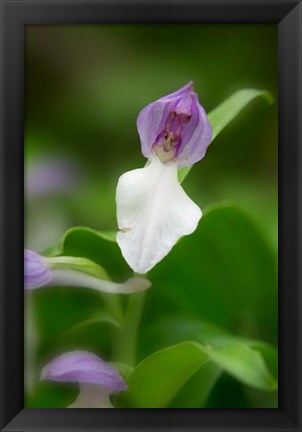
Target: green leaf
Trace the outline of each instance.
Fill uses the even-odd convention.
[[[214,207],[205,212],[194,235],[184,237],[160,263],[148,274],[153,286],[148,295],[144,323],[150,327],[161,317],[173,314],[191,316],[222,328],[226,331],[244,337],[265,340],[273,344],[277,343],[278,327],[278,302],[277,261],[261,232],[248,215],[234,206],[226,205]]]
[[[127,380],[130,389],[118,398],[118,406],[123,407],[146,408],[162,408],[167,407],[180,390],[197,371],[205,367],[210,371],[209,363],[213,365],[211,375],[205,385],[200,387],[199,399],[204,402],[220,371],[224,370],[241,381],[254,388],[269,391],[277,389],[277,384],[266,365],[262,356],[259,352],[250,348],[244,344],[235,344],[216,349],[211,349],[195,342],[183,342],[183,343],[158,351],[141,362],[134,370]],[[200,376],[205,377],[206,373]]]
[[[39,371],[44,366],[47,361],[58,353],[64,352],[68,350],[79,349],[86,349],[102,355],[109,355],[111,342],[110,340],[112,325],[104,320],[92,323],[89,325],[77,325],[80,323],[88,322],[91,318],[106,312],[105,296],[95,290],[70,287],[50,287],[33,292],[33,309],[39,334],[39,338],[40,344],[37,355],[37,366]],[[109,310],[113,319],[118,321],[118,316]],[[73,327],[73,331],[68,331]]]
[[[51,257],[63,256],[82,257],[92,261],[105,268],[112,280],[117,281],[123,281],[133,275],[133,273],[123,258],[119,248],[115,240],[116,233],[112,231],[103,232],[97,231],[84,227],[75,227],[68,230],[64,235],[58,245],[52,247],[45,251],[44,254]]]
[[[118,370],[123,377],[124,379],[128,379],[128,378],[133,371],[133,367],[130,366],[130,365],[120,362],[110,362],[110,363],[114,368]]]
[[[111,241],[112,242],[116,242],[116,238],[117,232],[112,230],[108,231],[97,231],[97,234],[105,240]]]
[[[252,348],[257,350],[261,353],[273,376],[275,377],[276,381],[278,381],[278,353],[276,349],[266,342],[250,340],[249,342],[248,340],[248,345]]]
[[[60,268],[64,269],[68,268],[105,280],[110,280],[110,279],[105,270],[101,266],[90,260],[86,258],[80,257],[58,256],[60,257],[56,257],[46,258],[47,262],[51,268],[60,269]]]
[[[244,344],[235,344],[233,345],[229,345],[217,350],[207,348],[208,355],[212,362],[219,366],[241,382],[255,388],[262,390],[277,390],[277,383],[276,381],[270,372],[261,354],[257,351]]]
[[[201,351],[196,343],[187,342],[157,352],[146,359],[136,367],[128,379],[127,383],[129,387],[128,391],[123,393],[118,400],[118,406],[137,408],[161,408],[166,407],[174,396],[191,376],[199,369],[201,365],[207,361],[207,357],[202,350]]]
[[[248,89],[244,89],[236,92],[209,113],[208,116],[209,121],[212,127],[212,143],[220,132],[239,114],[241,110],[255,98],[260,96],[264,98],[269,104],[273,104],[273,98],[270,92],[264,90]],[[179,169],[178,176],[181,184],[193,166],[190,166]]]
[[[150,330],[143,333],[143,339],[148,341],[147,349],[153,351],[159,350],[171,345],[183,342],[187,340],[192,340],[200,343],[210,350],[218,350],[227,346],[243,344],[260,352],[266,363],[271,373],[276,381],[278,380],[278,357],[277,350],[272,346],[265,342],[237,336],[229,333],[224,329],[199,319],[186,317],[177,316],[166,316],[158,321],[148,329]]]
[[[273,98],[270,92],[264,90],[250,89],[244,89],[236,92],[209,113],[208,117],[213,131],[212,140],[214,140],[223,129],[234,119],[247,104],[257,97],[263,97],[269,104],[273,104]]]
[[[63,333],[59,336],[63,338],[64,338],[68,337],[70,333],[77,331],[84,327],[100,323],[107,323],[119,329],[120,327],[120,323],[116,320],[106,311],[102,311],[96,315],[95,316],[76,324],[68,329]]]
[[[205,407],[210,394],[211,394],[212,390],[222,373],[222,369],[218,366],[212,362],[207,362],[189,379],[178,393],[173,399],[169,405],[169,408],[198,408]]]
[[[144,356],[148,356],[148,353],[157,351],[166,347],[189,340],[193,340],[200,343],[210,350],[218,350],[230,346],[243,346],[254,350],[261,355],[274,380],[277,384],[278,378],[278,355],[276,349],[267,343],[251,339],[236,336],[228,333],[223,329],[197,318],[182,317],[178,315],[176,316],[166,316],[156,322],[143,332],[142,339],[144,342]],[[218,364],[210,362],[201,368],[188,381],[181,390],[175,397],[169,405],[169,407],[180,408],[197,408],[208,406],[208,398],[211,393],[213,387],[222,374],[223,370]],[[274,400],[270,394],[261,395],[261,391],[257,391],[257,399],[265,400],[266,406],[274,407]],[[243,384],[246,382],[239,377],[239,382]],[[245,391],[251,388],[241,385]],[[234,382],[235,388],[239,390],[238,386],[236,387]],[[236,379],[234,374],[231,375]]]

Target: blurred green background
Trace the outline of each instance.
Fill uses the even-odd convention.
[[[270,107],[260,98],[252,102],[221,134],[209,148],[204,159],[193,168],[183,185],[191,198],[203,209],[218,203],[225,205],[226,209],[203,225],[195,237],[185,239],[150,275],[153,285],[147,301],[138,356],[142,358],[153,350],[165,346],[163,333],[159,321],[169,313],[174,314],[180,312],[190,318],[199,316],[240,336],[255,337],[277,345],[277,284],[276,280],[278,187],[277,60],[277,25],[89,25],[47,26],[27,25],[25,32],[25,137],[26,223],[25,246],[40,252],[59,241],[65,230],[75,225],[88,226],[97,230],[116,229],[115,190],[118,178],[124,172],[145,165],[135,124],[137,115],[145,105],[175,90],[192,80],[202,105],[209,112],[235,91],[244,88],[267,89],[274,95],[275,103]],[[42,342],[38,350],[37,360],[40,365],[65,347],[95,347],[102,335],[102,343],[98,353],[110,356],[108,333],[97,327],[64,342],[57,342],[61,331],[88,317],[101,301],[96,293],[81,293],[80,289],[63,288],[60,292],[52,288],[34,294]],[[209,407],[262,407],[276,405],[276,396],[252,392],[227,375],[223,375],[211,395]],[[47,393],[35,393],[28,406],[61,406],[62,390],[50,384]],[[186,288],[190,278],[196,286],[191,293]],[[201,232],[205,247],[199,250],[199,236]],[[158,330],[162,337],[155,337]],[[160,288],[163,279],[165,288]],[[172,317],[167,326],[172,326]]]

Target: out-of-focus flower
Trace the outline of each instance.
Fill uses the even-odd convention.
[[[79,168],[75,164],[63,157],[60,158],[52,156],[48,156],[35,162],[35,163],[27,168],[25,174],[25,190],[26,198],[35,198],[47,196],[53,194],[59,194],[68,190],[74,187],[78,181],[80,176]]]
[[[148,158],[148,163],[144,168],[131,171],[122,175],[119,180],[116,194],[118,226],[120,230],[117,236],[117,240],[123,255],[130,266],[135,272],[144,274],[157,264],[162,258],[166,256],[181,236],[191,234],[196,228],[201,217],[201,210],[186,194],[178,182],[177,172],[178,168],[191,165],[203,158],[212,137],[212,130],[206,114],[203,108],[199,103],[197,94],[193,91],[193,83],[191,82],[181,89],[150,104],[141,111],[138,117],[137,124],[143,155]]]
[[[62,354],[54,359],[43,368],[41,375],[41,380],[49,380],[63,382],[78,382],[80,387],[80,392],[77,398],[68,408],[113,408],[110,398],[111,393],[116,392],[124,391],[128,388],[124,380],[118,371],[95,354],[85,351],[78,350]]]
[[[36,158],[28,160],[25,165],[25,196],[26,212],[27,216],[26,221],[26,247],[36,250],[42,250],[47,248],[53,241],[61,236],[73,223],[69,207],[62,205],[61,198],[65,197],[72,200],[76,191],[80,193],[81,186],[85,180],[85,175],[81,168],[72,157],[73,156],[67,153],[57,155],[53,154],[44,154]]]
[[[24,283],[26,289],[35,289],[42,286],[46,285],[50,283],[52,279],[52,274],[45,260],[42,256],[35,252],[27,249],[24,249]]]
[[[137,277],[129,279],[123,283],[115,283],[109,279],[103,269],[101,274],[98,277],[96,271],[92,274],[94,268],[98,269],[95,263],[85,258],[69,257],[44,257],[31,250],[24,250],[24,285],[25,289],[30,290],[36,289],[45,286],[69,286],[96,289],[94,290],[115,294],[129,294],[135,292],[143,291],[149,288],[152,284],[146,279]]]

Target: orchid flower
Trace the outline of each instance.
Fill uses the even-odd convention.
[[[78,382],[80,387],[80,391],[77,399],[67,408],[113,408],[110,398],[111,392],[118,392],[127,390],[127,386],[124,380],[118,371],[95,354],[85,351],[78,350],[62,354],[54,359],[43,368],[40,380],[50,380],[60,382]]]
[[[146,106],[140,113],[137,120],[137,126],[141,144],[142,153],[148,160],[146,167],[127,172],[120,177],[117,187],[116,196],[118,225],[120,230],[117,235],[117,241],[124,257],[131,268],[137,273],[144,274],[151,269],[168,254],[180,237],[193,233],[197,226],[202,214],[201,210],[187,195],[179,183],[177,173],[179,168],[192,165],[203,158],[212,137],[212,130],[204,109],[199,103],[197,94],[193,91],[193,83],[191,82],[179,90],[160,99]]]
[[[137,277],[131,278],[123,283],[116,283],[110,280],[104,270],[88,259],[73,257],[45,257],[31,250],[24,250],[24,282],[26,290],[33,290],[45,286],[74,286],[94,289],[98,291],[116,294],[129,294],[133,292],[143,291],[150,287],[151,283],[145,279]],[[99,272],[99,276],[95,270],[95,267]],[[95,272],[92,274],[91,269]]]

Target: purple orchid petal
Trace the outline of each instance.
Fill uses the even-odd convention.
[[[190,166],[197,162],[203,158],[210,143],[212,138],[212,129],[204,109],[199,103],[197,94],[192,95],[192,106],[191,108],[192,116],[187,125],[183,128],[183,132],[181,144],[178,150],[178,154],[177,158],[179,163],[179,167]]]
[[[123,391],[128,388],[119,372],[95,354],[85,351],[78,350],[62,354],[54,359],[43,368],[41,375],[41,380],[48,380],[66,382],[76,382],[83,383],[98,384],[114,391]]]
[[[140,113],[137,120],[137,126],[141,142],[142,152],[145,157],[149,157],[154,151],[163,163],[177,159],[180,167],[191,165],[202,159],[211,140],[212,136],[212,130],[204,109],[199,103],[197,94],[193,91],[193,83],[191,82],[179,90],[164,97],[146,106]]]
[[[52,278],[52,274],[48,267],[44,261],[42,256],[35,252],[27,249],[24,249],[24,285],[25,289],[35,289],[45,285],[49,283]]]
[[[191,117],[192,96],[190,94],[189,96],[185,96],[181,98],[177,105],[175,109],[176,114],[180,115],[182,114],[188,117]]]
[[[193,81],[190,81],[189,83],[182,87],[178,90],[168,95],[161,98],[160,100],[164,101],[169,100],[173,100],[178,99],[182,97],[184,97],[194,92],[193,83]]]
[[[169,112],[173,110],[182,97],[188,96],[193,90],[193,83],[189,82],[188,84],[177,91],[161,98],[145,107],[140,113],[137,120],[137,127],[141,142],[142,152],[145,157],[149,157],[153,145],[156,139],[162,130],[169,116]]]
[[[168,105],[164,102],[158,101],[150,104],[141,111],[138,117],[137,122],[137,127],[141,142],[141,146],[142,152],[145,157],[148,157],[151,153],[153,144],[160,133],[168,117],[169,113],[169,103]]]

